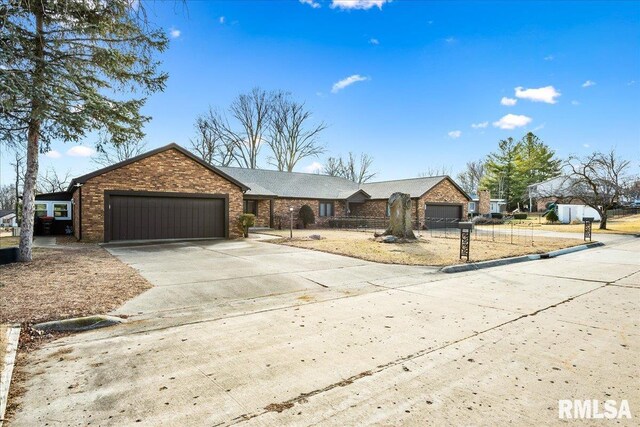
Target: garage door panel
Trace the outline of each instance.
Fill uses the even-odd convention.
[[[427,203],[425,206],[425,222],[428,228],[456,228],[458,223],[462,218],[462,205],[436,204],[431,204]]]
[[[196,238],[225,237],[225,200],[221,198],[177,197],[157,195],[150,196],[126,195],[110,195],[110,223],[108,240],[142,240],[184,238]]]

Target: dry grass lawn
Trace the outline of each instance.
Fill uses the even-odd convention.
[[[111,255],[105,250],[95,245],[78,245],[74,248],[60,249],[34,249],[34,260],[30,263],[17,263],[0,266],[0,323],[33,323],[109,312],[152,286],[134,270]]]
[[[0,236],[0,248],[3,247],[17,246],[19,242],[19,237],[6,236],[2,236],[1,238]]]
[[[455,238],[423,238],[414,243],[387,244],[374,241],[372,232],[336,230],[294,230],[294,239],[289,241],[289,231],[269,231],[268,233],[284,237],[271,242],[343,255],[377,262],[410,265],[420,265],[441,266],[455,264],[462,262],[459,258],[459,240]],[[552,239],[536,237],[534,245],[521,245],[499,242],[472,241],[470,262],[482,261],[528,254],[544,253],[554,250],[583,244],[583,240],[573,239]],[[324,239],[316,240],[308,238],[313,234],[320,234]]]
[[[603,230],[598,229],[600,223],[594,223],[592,229],[594,233],[630,234],[636,234],[640,233],[640,215],[630,215],[630,216],[611,219],[607,221],[607,229]],[[549,224],[544,222],[540,228],[541,230],[563,232],[568,232],[583,233],[584,229],[584,224]]]

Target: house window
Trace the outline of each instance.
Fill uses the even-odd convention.
[[[48,214],[48,204],[46,203],[36,203],[35,206],[35,215],[37,218],[47,216]]]
[[[257,216],[257,204],[258,204],[256,200],[245,200],[244,203],[244,213],[247,213],[252,214]]]
[[[53,215],[55,219],[60,220],[67,220],[71,219],[70,208],[70,202],[65,202],[63,203],[53,203]]]
[[[319,207],[319,216],[322,217],[330,217],[334,216],[334,203],[332,202],[320,202]]]
[[[468,208],[469,212],[475,212],[476,210],[476,203],[474,202],[469,202]]]

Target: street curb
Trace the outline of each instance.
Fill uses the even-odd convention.
[[[443,267],[440,271],[446,273],[455,273],[471,271],[500,266],[530,261],[535,260],[553,258],[558,256],[598,247],[605,245],[601,242],[594,242],[586,244],[558,250],[541,254],[527,255],[509,258],[472,263],[455,265]]]
[[[7,351],[4,355],[4,366],[0,375],[0,427],[3,425],[9,392],[10,385],[14,367],[20,333],[20,327],[15,326],[7,328],[7,347],[1,351]]]

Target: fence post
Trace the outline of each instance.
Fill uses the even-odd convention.
[[[511,222],[511,244],[513,244],[513,222]]]

